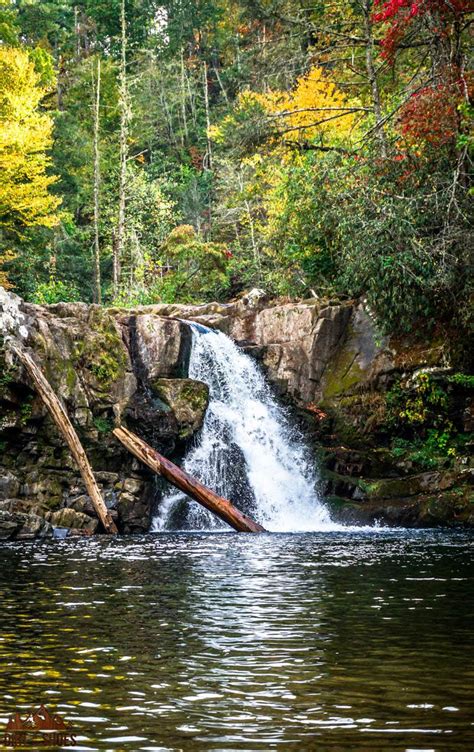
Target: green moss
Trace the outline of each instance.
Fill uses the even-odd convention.
[[[187,384],[182,391],[182,399],[188,403],[194,411],[203,411],[206,409],[208,401],[208,391],[199,384],[193,384],[195,385]]]
[[[474,375],[472,375],[461,373],[455,373],[447,378],[447,381],[467,389],[474,389]]]
[[[125,351],[121,338],[116,329],[113,319],[103,309],[92,309],[89,318],[89,328],[83,340],[76,343],[73,352],[73,357],[75,365],[88,370],[93,374],[100,387],[105,391],[124,374],[127,362]]]
[[[32,408],[33,396],[31,395],[25,399],[21,406],[20,411],[20,424],[23,428],[26,425],[31,416],[32,412]]]
[[[8,390],[11,384],[15,383],[15,367],[7,365],[6,361],[5,352],[5,348],[2,346],[0,346],[0,400]]]
[[[357,354],[358,353],[346,346],[341,349],[334,361],[332,361],[324,375],[323,390],[323,401],[331,401],[335,398],[348,392],[360,383],[363,379],[364,375],[363,371],[355,360]],[[349,330],[348,337],[350,339],[351,332]]]
[[[66,382],[68,389],[72,391],[75,387],[77,378],[76,373],[73,366],[71,362],[66,362]]]

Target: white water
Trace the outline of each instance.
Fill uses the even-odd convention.
[[[314,464],[299,433],[290,423],[283,407],[275,401],[258,366],[225,335],[192,323],[193,338],[188,377],[205,382],[209,386],[210,399],[202,430],[185,457],[183,468],[207,486],[231,501],[271,531],[303,531],[340,528],[331,521],[329,514],[318,493]],[[152,527],[154,531],[170,529],[229,529],[226,525],[202,507],[179,492],[171,491],[162,499]]]

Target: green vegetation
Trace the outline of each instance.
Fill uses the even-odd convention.
[[[446,324],[466,333],[473,305],[469,255],[473,235],[468,202],[472,197],[472,76],[468,71],[468,3],[374,1],[308,4],[305,0],[262,2],[210,0],[194,3],[123,0],[20,0],[0,6],[0,138],[0,283],[37,303],[80,300],[130,305],[142,303],[227,299],[254,285],[275,296],[366,297],[382,331],[402,332]],[[95,375],[105,383],[117,377],[113,363],[101,356],[96,363]],[[421,414],[414,398],[400,419],[409,422]]]
[[[20,410],[20,424],[23,428],[27,424],[31,416],[32,412],[32,405],[33,397],[32,395],[25,399],[25,400],[22,404]]]
[[[103,392],[109,391],[113,383],[123,375],[126,367],[126,356],[113,319],[102,309],[92,310],[89,319],[89,328],[85,337],[76,343],[73,355],[75,363],[89,370]]]
[[[99,433],[103,433],[107,434],[111,432],[113,428],[113,423],[109,420],[100,416],[96,416],[93,420],[94,425],[99,432]]]
[[[468,446],[473,440],[473,434],[463,431],[462,416],[457,414],[456,408],[455,390],[474,387],[473,379],[462,374],[452,374],[441,379],[427,373],[420,373],[413,385],[407,386],[398,381],[386,395],[386,410],[385,425],[391,438],[391,453],[396,458],[404,458],[425,469],[434,468],[441,464],[451,463],[459,456],[468,454]]]

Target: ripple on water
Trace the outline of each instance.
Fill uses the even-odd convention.
[[[23,713],[42,702],[63,715],[76,729],[80,750],[252,750],[285,749],[418,750],[464,750],[474,748],[471,689],[474,673],[468,658],[472,653],[472,561],[469,537],[461,533],[350,530],[322,534],[241,536],[222,534],[173,534],[115,540],[101,539],[3,546],[0,585],[2,616],[0,635],[0,721],[17,709]]]

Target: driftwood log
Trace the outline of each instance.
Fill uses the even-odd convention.
[[[113,432],[125,447],[141,461],[157,473],[161,475],[178,488],[239,532],[265,532],[264,528],[249,517],[241,512],[229,501],[219,496],[164,457],[136,435],[124,427],[117,427]]]
[[[118,530],[106,506],[94,476],[90,463],[64,407],[40,369],[28,353],[19,347],[12,345],[11,349],[29,373],[39,395],[50,413],[58,428],[67,443],[76,462],[95,510],[106,532],[110,534],[116,534]]]

